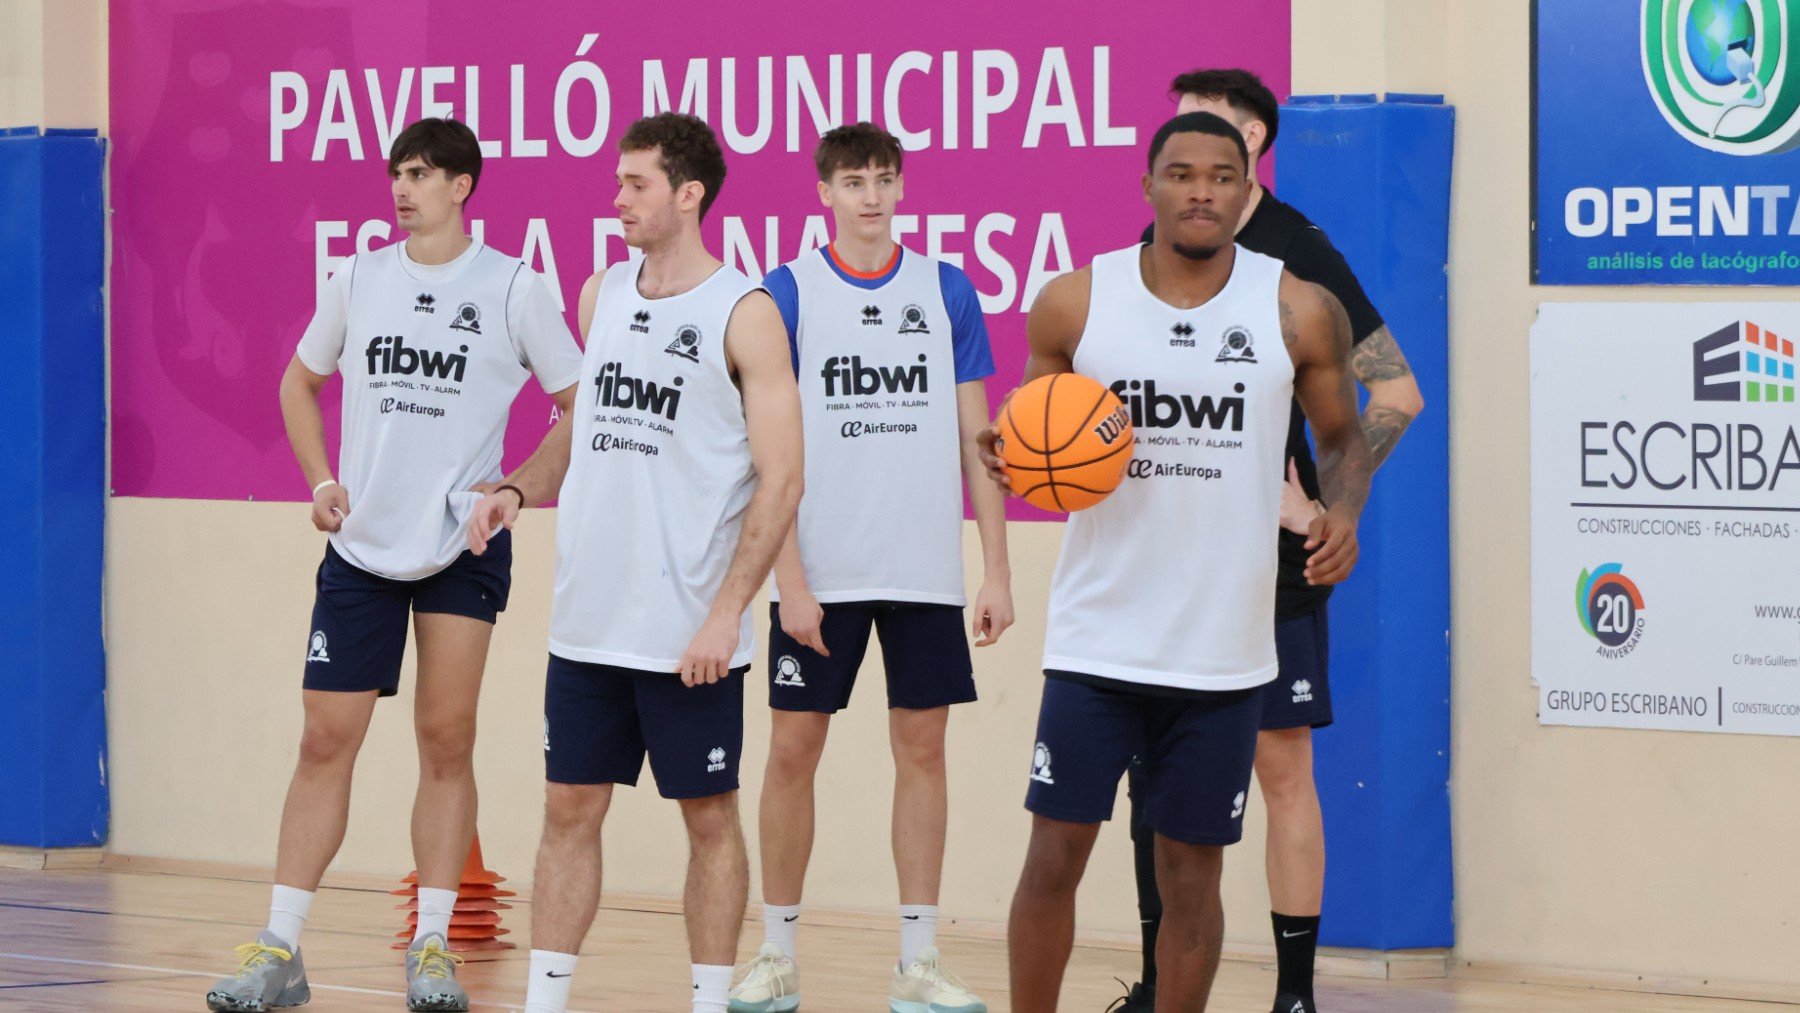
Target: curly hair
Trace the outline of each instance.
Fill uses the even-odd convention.
[[[661,165],[673,188],[697,180],[703,187],[699,216],[703,218],[717,197],[727,173],[723,155],[713,130],[702,120],[695,116],[672,112],[665,112],[634,121],[619,140],[620,152],[659,150]]]
[[[881,127],[867,121],[833,128],[822,135],[815,153],[815,161],[820,180],[829,183],[832,175],[839,170],[859,170],[871,165],[890,169],[897,174],[903,170],[903,151],[900,143],[894,135]]]
[[[1178,76],[1171,82],[1170,93],[1176,96],[1190,94],[1205,99],[1221,99],[1234,109],[1251,115],[1266,126],[1266,135],[1262,148],[1265,152],[1273,147],[1278,128],[1279,108],[1275,95],[1255,73],[1241,69],[1199,69]]]

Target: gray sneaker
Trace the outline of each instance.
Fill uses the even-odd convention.
[[[455,969],[464,959],[449,952],[444,936],[434,932],[417,941],[406,957],[408,984],[407,1007],[409,1011],[466,1011],[470,1008],[467,994],[455,979]]]
[[[235,947],[241,962],[235,974],[219,981],[207,995],[208,1008],[216,1013],[259,1013],[266,1010],[303,1005],[311,999],[300,952],[265,930],[255,941]]]

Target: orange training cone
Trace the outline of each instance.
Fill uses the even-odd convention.
[[[493,953],[516,948],[516,944],[497,938],[510,933],[510,929],[501,927],[499,911],[512,909],[499,898],[516,896],[515,892],[497,887],[506,878],[485,868],[478,834],[474,840],[458,886],[458,898],[452,914],[448,943],[452,951],[476,959],[484,959],[473,954]],[[414,870],[401,880],[406,886],[389,892],[409,899],[396,907],[408,911],[406,927],[396,934],[399,940],[392,949],[406,949],[416,932],[418,917],[417,885],[418,873]]]

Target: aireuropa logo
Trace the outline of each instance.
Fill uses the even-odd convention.
[[[1752,322],[1738,321],[1693,342],[1693,388],[1695,401],[1713,401],[1793,404],[1796,400],[1796,359],[1794,342]]]
[[[1791,17],[1790,0],[1644,0],[1640,40],[1644,76],[1658,109],[1669,125],[1690,142],[1716,152],[1745,156],[1782,152],[1800,142],[1800,74],[1794,70],[1795,47],[1800,44],[1800,28]]]
[[[1597,653],[1608,658],[1622,657],[1634,650],[1642,636],[1644,628],[1644,599],[1637,585],[1622,573],[1621,563],[1609,562],[1590,570],[1582,570],[1577,582],[1576,609],[1578,619],[1584,631],[1600,643]]]

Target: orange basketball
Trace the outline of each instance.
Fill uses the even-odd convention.
[[[1034,505],[1050,511],[1075,511],[1091,507],[1112,492],[1123,478],[1133,450],[1133,429],[1128,411],[1114,393],[1090,377],[1072,373],[1061,373],[1039,378],[1015,391],[996,422],[1000,437],[998,448],[1014,492]]]

